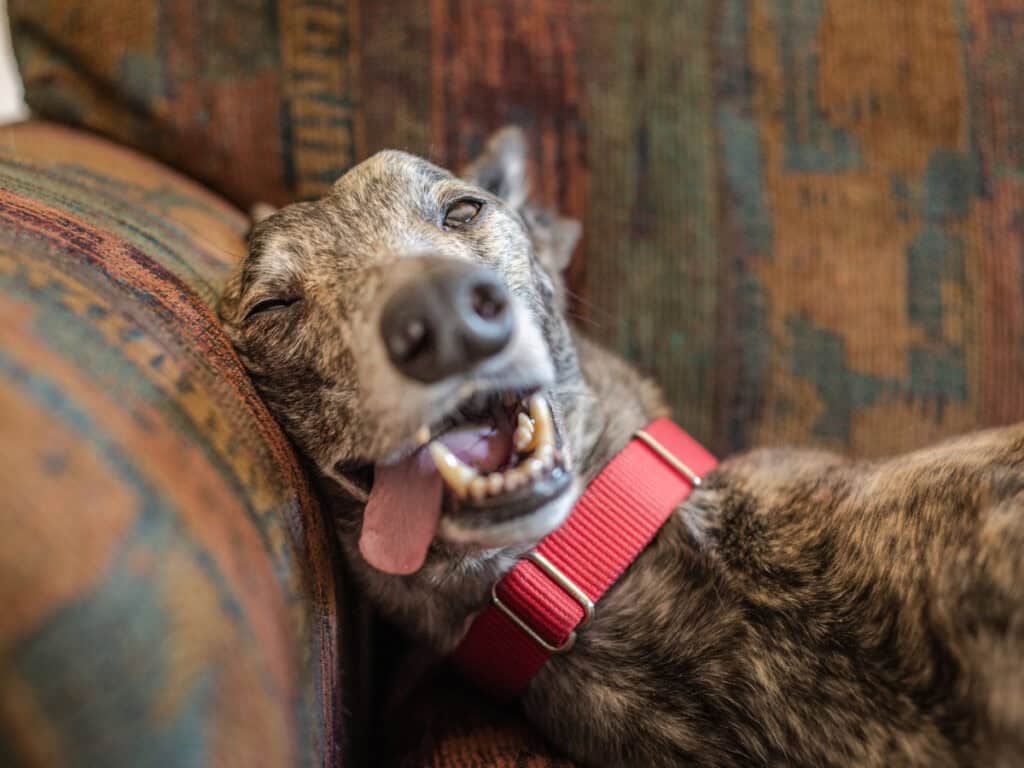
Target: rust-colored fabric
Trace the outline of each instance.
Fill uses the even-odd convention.
[[[485,699],[451,669],[446,666],[428,672],[401,700],[401,706],[386,713],[387,718],[376,741],[380,765],[401,768],[428,768],[447,766],[462,768],[570,768],[575,764],[554,752],[526,722],[515,707]]]
[[[13,38],[30,108],[40,115],[89,128],[158,157],[216,189],[244,207],[259,201],[281,204],[320,193],[353,162],[353,112],[349,58],[350,19],[347,4],[305,0],[12,0],[8,2]]]
[[[341,742],[334,545],[289,444],[258,398],[216,320],[212,307],[221,279],[243,250],[246,221],[236,210],[194,183],[130,151],[68,129],[36,124],[0,129],[0,526],[0,764],[7,766],[267,766],[340,764]]]
[[[10,0],[13,32],[31,106],[42,114],[85,125],[156,154],[245,204],[317,195],[353,161],[383,147],[400,146],[455,167],[471,159],[489,131],[509,121],[526,127],[535,147],[536,195],[585,221],[585,241],[571,269],[577,312],[591,331],[657,377],[668,390],[678,420],[720,455],[754,445],[783,442],[810,443],[868,456],[903,450],[951,434],[1024,416],[1024,388],[1012,385],[1024,372],[1024,99],[1024,0],[660,0],[639,4],[626,0],[399,0],[383,3],[301,0]]]

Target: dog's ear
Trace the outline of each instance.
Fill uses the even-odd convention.
[[[518,209],[525,203],[529,193],[529,184],[526,157],[527,148],[525,137],[521,129],[515,126],[507,126],[494,133],[488,140],[482,154],[463,170],[462,177],[468,181],[485,189],[503,200],[512,207]]]
[[[241,319],[238,315],[238,308],[242,292],[243,279],[247,261],[250,257],[254,233],[261,223],[276,213],[279,209],[267,203],[257,202],[249,210],[250,225],[245,237],[250,250],[233,269],[223,287],[217,307],[218,314],[225,329],[234,343]]]
[[[553,275],[558,275],[568,267],[573,254],[582,232],[581,223],[575,219],[562,216],[551,210],[529,204],[521,211],[533,240],[537,257],[548,272]]]
[[[247,241],[251,240],[254,227],[264,220],[270,217],[278,210],[276,207],[264,202],[257,202],[249,209],[250,226],[246,236]]]
[[[546,267],[560,272],[565,270],[569,264],[582,233],[582,225],[578,220],[561,216],[555,216],[552,226],[551,248],[549,252]]]

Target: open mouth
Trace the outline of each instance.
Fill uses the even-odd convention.
[[[487,547],[505,546],[543,535],[563,520],[568,504],[558,503],[572,485],[549,404],[539,392],[492,392],[472,397],[434,426],[421,428],[416,435],[416,447],[400,459],[378,462],[373,469],[373,479],[363,517],[359,548],[365,559],[378,570],[399,574],[412,573],[420,567],[436,534],[449,541]]]
[[[523,400],[516,395],[492,396],[483,404],[482,423],[449,430],[428,441],[428,450],[446,488],[445,518],[472,529],[502,523],[528,514],[561,494],[569,484],[571,479],[557,444],[557,436],[549,405],[543,396],[534,393]]]

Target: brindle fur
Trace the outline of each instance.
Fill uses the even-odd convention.
[[[728,460],[688,499],[598,607],[596,618],[569,654],[554,657],[529,686],[522,703],[532,721],[571,756],[594,765],[1005,766],[1024,765],[1024,425],[980,433],[888,461],[857,462],[819,451],[762,450]],[[524,349],[520,365],[544,371],[558,429],[582,487],[640,426],[666,411],[658,390],[616,357],[582,337],[566,323],[561,273],[578,235],[578,225],[527,205],[522,138],[508,129],[497,136],[466,176],[488,188],[489,218],[470,232],[446,233],[437,223],[444,196],[467,185],[426,162],[398,152],[380,153],[344,176],[324,200],[290,206],[255,226],[250,252],[228,285],[220,308],[225,326],[270,408],[314,466],[352,567],[384,613],[443,653],[453,649],[495,580],[531,542],[489,551],[435,541],[424,569],[409,577],[385,576],[362,562],[356,545],[362,512],[361,494],[338,469],[382,458],[411,437],[416,427],[455,395],[404,383],[379,356],[374,312],[395,276],[418,268],[410,254],[428,251],[484,262],[503,273],[543,342],[543,359]],[[260,297],[288,294],[304,300],[278,316],[243,322],[245,311]]]

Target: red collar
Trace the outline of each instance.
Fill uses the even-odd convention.
[[[477,616],[453,656],[456,663],[465,674],[484,689],[503,696],[519,695],[552,654],[568,651],[595,611],[594,606],[645,548],[671,514],[718,462],[700,445],[669,419],[659,419],[635,434],[633,439],[602,471],[583,494],[565,523],[519,561],[492,589],[492,602]]]

